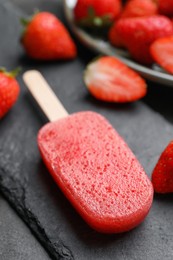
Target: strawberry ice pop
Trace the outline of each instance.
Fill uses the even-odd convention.
[[[56,111],[46,112],[48,117],[54,120],[42,127],[38,134],[38,145],[42,158],[54,180],[67,198],[85,221],[94,229],[100,232],[107,233],[118,233],[130,230],[142,222],[150,210],[153,198],[153,190],[151,182],[133,153],[124,141],[116,131],[104,117],[97,113],[89,111],[75,113],[69,116],[61,104],[60,110]],[[44,104],[38,100],[42,99],[39,93],[43,91],[39,87],[47,88],[47,84],[40,74],[35,71],[31,71],[24,74],[24,80],[39,103],[43,108]],[[56,120],[55,112],[57,112],[58,121]],[[57,109],[60,103],[57,103]],[[49,99],[47,92],[46,97]],[[37,92],[36,87],[40,92]]]

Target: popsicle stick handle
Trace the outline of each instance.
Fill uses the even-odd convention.
[[[25,83],[32,95],[39,105],[44,113],[51,122],[67,116],[69,114],[68,113],[63,106],[44,78],[41,74],[41,73],[35,70],[31,70],[26,72],[23,74],[23,79]]]

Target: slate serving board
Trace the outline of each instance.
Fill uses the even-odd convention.
[[[22,80],[22,74],[18,77],[21,87],[21,95],[16,105],[0,123],[0,189],[11,204],[34,233],[53,259],[101,260],[114,259],[122,260],[127,259],[142,260],[147,259],[164,260],[173,260],[173,207],[172,202],[173,196],[155,196],[152,208],[149,215],[143,223],[133,231],[118,235],[106,235],[100,234],[89,228],[75,211],[52,180],[40,157],[37,146],[36,139],[38,130],[47,122],[39,109],[28,92]],[[64,21],[61,1],[36,1],[22,1],[16,0],[12,2],[0,0],[0,35],[4,34],[0,43],[0,64],[11,69],[21,64],[24,71],[28,69],[38,69],[45,77],[66,108],[69,113],[85,110],[92,110],[100,113],[106,117],[124,138],[140,161],[149,176],[162,150],[173,137],[173,126],[159,114],[153,111],[146,103],[151,105],[165,114],[173,108],[169,96],[173,94],[170,89],[162,90],[162,87],[149,84],[151,89],[146,100],[127,105],[111,105],[97,101],[90,96],[84,86],[82,79],[83,70],[88,61],[95,56],[77,42],[79,53],[78,58],[73,61],[44,63],[34,62],[26,58],[19,42],[21,27],[19,23],[19,17],[25,12],[29,12],[36,7],[54,12]],[[169,101],[163,109],[159,105],[158,93],[162,93],[162,97]],[[168,113],[168,119],[172,121],[171,113]],[[14,9],[14,4],[19,7]]]
[[[31,260],[49,260],[51,259],[46,252],[39,242],[33,235],[29,229],[19,217],[13,209],[5,199],[0,195],[0,260],[25,260],[23,259]]]

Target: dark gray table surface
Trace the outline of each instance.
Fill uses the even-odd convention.
[[[142,225],[130,232],[119,235],[102,235],[90,229],[77,214],[56,186],[42,162],[36,144],[36,138],[39,128],[47,122],[27,91],[20,75],[18,79],[21,86],[21,94],[19,100],[13,109],[0,123],[0,190],[4,197],[0,196],[0,259],[4,260],[33,259],[76,259],[82,260],[89,259],[94,260],[101,259],[164,260],[173,260],[173,218],[172,195],[166,196],[155,196],[152,208],[149,215]],[[36,68],[42,72],[67,109],[70,113],[82,110],[94,110],[104,115],[125,139],[144,167],[149,177],[156,162],[162,150],[173,137],[173,104],[172,100],[173,89],[149,82],[148,93],[144,100],[132,104],[120,106],[107,104],[94,100],[88,93],[84,86],[82,79],[83,70],[87,63],[96,55],[83,47],[76,41],[78,48],[78,58],[73,61],[65,62],[54,62],[46,63],[34,62],[26,58],[19,42],[20,35],[22,28],[19,23],[19,18],[25,14],[31,14],[34,8],[53,12],[65,22],[61,1],[37,0],[33,1],[21,0],[0,0],[0,65],[10,69],[22,64],[23,70]]]

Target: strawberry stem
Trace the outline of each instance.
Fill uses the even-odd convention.
[[[78,24],[83,27],[93,27],[93,26],[97,28],[108,27],[112,24],[111,18],[109,14],[101,16],[97,16],[95,12],[95,11],[91,5],[88,9],[88,11],[87,16],[79,21]]]
[[[29,19],[24,18],[20,18],[20,20],[21,24],[25,27],[29,25],[27,24],[29,24],[31,20]]]
[[[17,77],[18,75],[22,70],[22,68],[20,67],[18,67],[13,70],[9,72],[12,77]]]
[[[31,16],[27,18],[22,18],[24,17],[20,18],[20,20],[21,24],[25,27],[27,27],[32,20],[34,16],[40,12],[39,9],[34,9],[33,15],[31,15]]]
[[[18,76],[17,75],[21,72],[22,68],[20,67],[18,67],[13,70],[8,72],[6,69],[7,68],[1,67],[0,68],[0,72],[4,73],[6,75],[14,78]]]

